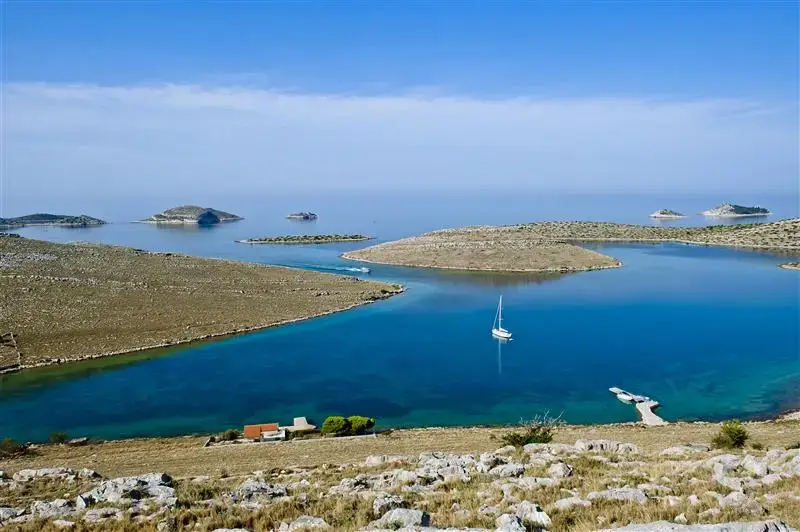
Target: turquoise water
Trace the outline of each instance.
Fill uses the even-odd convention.
[[[624,261],[620,269],[550,277],[468,274],[376,266],[369,277],[402,282],[410,289],[399,297],[336,315],[205,344],[12,375],[0,379],[0,435],[39,441],[56,430],[105,438],[212,431],[249,422],[288,421],[301,414],[318,421],[330,414],[359,414],[377,417],[381,426],[446,425],[511,423],[549,410],[574,423],[636,420],[634,408],[619,403],[606,389],[614,385],[659,399],[664,405],[660,412],[666,419],[708,419],[763,416],[800,405],[800,275],[775,267],[788,259],[767,254],[725,249],[666,244],[591,246]],[[352,266],[337,255],[359,244],[312,246],[249,246],[233,243],[233,239],[285,232],[368,232],[384,240],[420,231],[466,223],[463,204],[432,211],[423,209],[406,224],[396,207],[378,202],[358,221],[350,211],[321,215],[317,223],[299,227],[283,220],[265,221],[223,204],[214,206],[249,216],[246,221],[205,230],[162,229],[142,224],[116,224],[89,230],[29,228],[19,231],[26,236],[62,241],[91,240],[269,263],[330,267]],[[473,199],[473,223],[498,223],[554,218],[549,212],[529,213],[531,203],[517,199],[498,209],[496,203]],[[488,334],[500,292],[504,294],[506,325],[514,334],[514,341],[500,345]],[[659,203],[636,210],[618,199],[616,215],[590,218],[649,223],[640,213],[675,204]],[[563,207],[564,218],[584,218]],[[782,216],[796,216],[788,202]]]

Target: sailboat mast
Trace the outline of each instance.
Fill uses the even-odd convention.
[[[502,294],[500,297],[498,309],[498,326],[501,330],[502,328]]]

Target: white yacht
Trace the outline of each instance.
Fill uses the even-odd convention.
[[[502,296],[501,294],[494,323],[491,331],[493,336],[500,339],[507,339],[505,340],[511,339],[512,333],[502,327]]]

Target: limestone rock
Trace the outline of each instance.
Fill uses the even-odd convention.
[[[744,458],[741,463],[741,466],[747,471],[758,477],[762,477],[768,474],[768,467],[766,462],[759,460],[748,454]]]
[[[526,529],[521,520],[517,515],[509,514],[503,514],[496,519],[496,532],[526,532]]]
[[[331,526],[326,523],[322,518],[310,516],[301,516],[289,524],[283,522],[279,529],[279,532],[288,532],[312,530],[326,530],[331,529]]]
[[[390,510],[403,506],[404,502],[402,498],[397,495],[384,493],[378,496],[373,502],[373,511],[376,516],[381,516]]]
[[[95,488],[78,496],[76,500],[76,506],[80,509],[99,503],[105,502],[117,504],[126,504],[145,499],[160,505],[174,506],[176,499],[174,490],[171,486],[172,478],[164,473],[153,473],[136,476],[119,478],[103,481]]]
[[[673,531],[692,532],[791,532],[794,530],[781,521],[773,520],[768,521],[752,522],[735,522],[715,524],[691,525],[687,525],[662,521],[644,524],[635,524],[613,529],[614,532],[669,532]],[[606,529],[598,532],[611,532],[611,529]]]
[[[639,449],[636,445],[612,440],[604,440],[577,440],[575,444],[575,449],[579,451],[609,452],[621,454],[632,453],[638,453]]]
[[[53,525],[58,528],[64,529],[68,529],[74,527],[75,523],[72,521],[60,519],[57,519],[52,522]]]
[[[548,475],[553,478],[566,478],[572,475],[573,471],[573,467],[563,462],[558,462],[551,465],[548,469]]]
[[[98,509],[92,509],[87,511],[83,516],[83,520],[87,522],[96,523],[104,521],[112,517],[118,519],[122,518],[122,511],[115,508],[100,508]]]
[[[557,500],[554,504],[554,507],[559,510],[562,511],[568,510],[576,506],[585,507],[591,506],[591,502],[587,500],[582,499],[576,496]]]
[[[430,526],[430,515],[421,510],[411,509],[395,508],[386,513],[379,519],[370,523],[367,529],[394,529],[406,527],[421,526]]]
[[[750,514],[757,515],[762,515],[767,512],[757,501],[748,497],[742,492],[734,491],[722,498],[719,502],[720,508],[733,507]]]
[[[507,445],[494,451],[494,454],[499,455],[513,454],[516,450],[516,448],[515,447],[511,445]]]
[[[17,482],[26,482],[37,478],[60,479],[64,480],[74,478],[75,474],[72,469],[60,467],[55,468],[23,469],[14,474],[12,478]]]
[[[385,464],[398,463],[406,462],[409,458],[405,456],[395,455],[369,455],[365,460],[364,464],[369,467],[385,465]]]
[[[663,456],[683,456],[687,454],[693,454],[709,452],[711,449],[707,445],[695,443],[693,444],[686,444],[665,449],[659,454]]]
[[[61,517],[69,515],[75,511],[75,510],[71,502],[65,499],[56,499],[52,501],[34,501],[30,507],[30,513],[36,517],[46,518]]]
[[[522,521],[526,526],[547,528],[551,523],[550,517],[536,504],[526,501],[522,501],[522,502],[510,508]]]
[[[515,462],[510,462],[512,463],[503,464],[492,468],[489,472],[489,474],[497,476],[504,478],[514,477],[518,477],[524,473],[524,467],[522,464]]]
[[[551,443],[549,444],[534,443],[528,444],[523,447],[523,451],[528,454],[541,453],[546,453],[554,455],[567,454],[575,453],[576,449],[574,446],[567,444],[557,444]]]
[[[77,472],[77,477],[82,479],[86,479],[88,480],[101,478],[101,475],[95,471],[87,468],[84,468]]]
[[[688,519],[684,513],[682,513],[675,517],[673,521],[678,524],[686,524],[688,523]]]
[[[597,499],[607,500],[628,501],[643,504],[647,501],[647,497],[644,491],[640,489],[630,488],[614,488],[612,489],[589,493],[587,498],[591,501]]]
[[[0,523],[7,521],[16,517],[22,514],[24,510],[18,509],[11,507],[0,507]]]

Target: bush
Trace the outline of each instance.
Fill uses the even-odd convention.
[[[62,444],[67,442],[69,438],[67,434],[63,432],[53,432],[50,436],[50,442],[54,444]]]
[[[511,445],[517,447],[522,447],[528,444],[535,443],[549,443],[552,441],[554,432],[557,427],[564,424],[560,415],[554,418],[549,416],[548,412],[541,416],[537,416],[531,420],[521,420],[520,424],[524,430],[510,432],[502,435],[501,438],[507,445]]]
[[[724,422],[718,434],[713,437],[711,441],[713,448],[726,449],[742,448],[750,437],[746,429],[737,419]]]
[[[351,416],[347,418],[347,420],[350,426],[350,434],[354,435],[358,435],[366,433],[366,431],[374,427],[375,423],[375,419],[361,416]]]
[[[220,436],[221,440],[226,441],[234,441],[240,438],[240,431],[233,429],[228,429]]]
[[[10,458],[31,453],[31,450],[26,446],[17,442],[10,438],[4,438],[0,443],[0,458]]]
[[[321,430],[322,435],[333,435],[340,436],[349,434],[350,428],[349,421],[342,416],[328,416],[323,423]]]
[[[763,450],[764,448],[764,444],[760,442],[753,442],[751,445],[752,449],[757,450]]]

